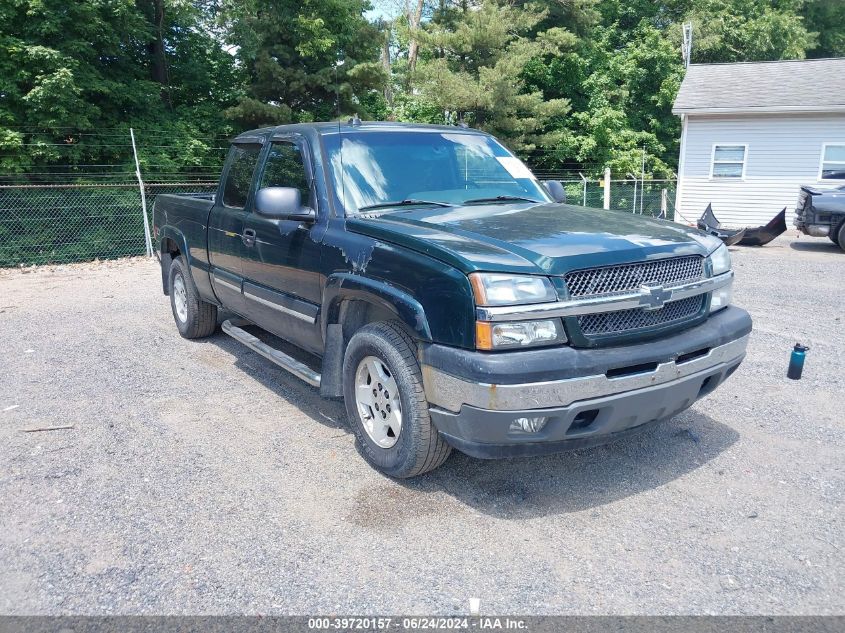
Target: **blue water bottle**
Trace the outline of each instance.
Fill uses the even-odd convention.
[[[787,378],[795,380],[799,380],[802,375],[806,352],[810,349],[809,347],[796,343],[791,353],[787,374]]]

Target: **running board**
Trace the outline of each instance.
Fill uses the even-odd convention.
[[[225,320],[222,324],[222,329],[225,333],[300,379],[319,389],[321,381],[321,375],[303,363],[272,347],[238,326],[249,325],[249,322],[241,320]]]

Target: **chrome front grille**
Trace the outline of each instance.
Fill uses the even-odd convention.
[[[659,285],[670,287],[701,279],[704,274],[704,258],[700,256],[685,256],[651,261],[574,271],[564,275],[570,297],[575,298],[617,294],[636,291],[643,285]]]
[[[588,337],[631,332],[647,328],[655,328],[682,322],[697,317],[701,312],[706,295],[697,295],[683,299],[666,303],[661,309],[649,311],[639,308],[585,315],[578,317],[578,321],[582,334]]]
[[[666,289],[700,281],[704,276],[704,256],[693,255],[574,271],[564,276],[570,299],[580,300],[631,294],[640,292],[643,286],[661,286]],[[659,309],[629,308],[618,310],[579,315],[576,319],[580,334],[587,339],[616,335],[633,334],[695,320],[703,313],[707,294],[702,294],[668,302]]]

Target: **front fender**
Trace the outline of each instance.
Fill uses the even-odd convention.
[[[328,277],[323,293],[323,306],[322,313],[327,316],[322,321],[323,336],[325,340],[327,324],[338,322],[340,307],[345,300],[359,300],[372,303],[390,311],[412,331],[416,339],[428,342],[432,341],[432,334],[422,305],[409,294],[385,282],[350,273],[334,273]]]

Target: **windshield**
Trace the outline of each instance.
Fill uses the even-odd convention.
[[[452,132],[387,131],[354,131],[324,136],[330,174],[333,181],[337,203],[349,216],[386,203],[401,203],[395,209],[380,207],[384,211],[399,210],[415,204],[438,203],[456,205],[471,201],[521,198],[536,201],[549,202],[550,198],[526,166],[492,138],[458,130]]]

